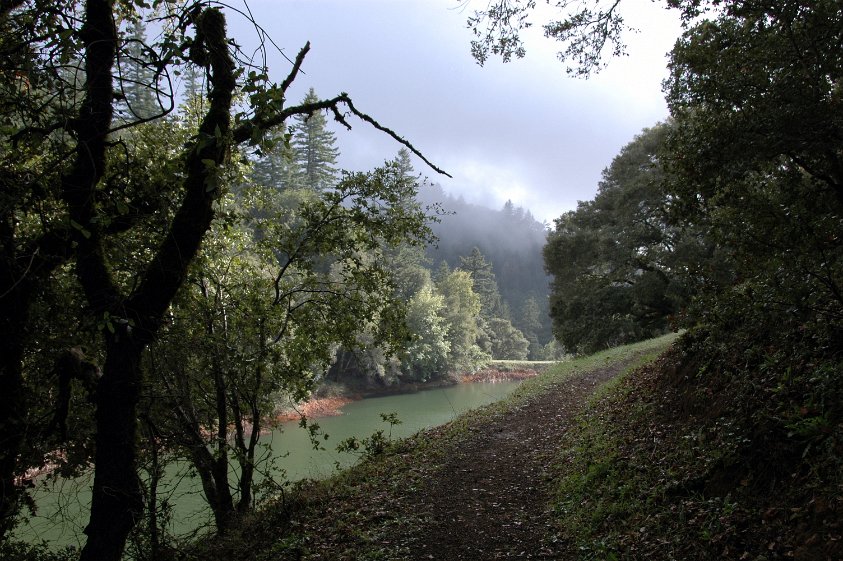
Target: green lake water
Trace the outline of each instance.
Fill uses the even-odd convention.
[[[380,414],[396,413],[401,423],[391,428],[393,438],[405,437],[425,428],[444,424],[461,413],[502,399],[515,389],[520,382],[483,383],[478,382],[397,395],[369,398],[351,403],[342,408],[342,416],[314,419],[328,439],[322,441],[321,450],[315,450],[306,431],[295,422],[283,423],[278,429],[260,439],[267,445],[264,455],[273,457],[276,465],[285,471],[288,482],[308,478],[322,478],[334,472],[337,466],[349,466],[358,460],[355,455],[335,452],[336,444],[351,436],[363,438],[382,428],[387,435],[391,427],[381,419]],[[92,475],[48,485],[43,482],[39,483],[35,496],[39,514],[20,526],[15,534],[28,541],[45,541],[55,546],[80,544],[85,540],[82,532],[86,519]],[[190,476],[185,464],[170,466],[162,493],[169,494],[174,507],[170,531],[177,534],[210,526],[211,522],[200,493],[201,485],[198,478]]]

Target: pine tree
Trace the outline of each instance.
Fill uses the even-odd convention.
[[[401,177],[409,181],[415,182],[417,180],[410,156],[410,152],[405,148],[402,147],[398,152],[396,158],[393,160],[396,164]]]
[[[204,77],[194,64],[186,64],[182,73],[184,88],[184,94],[185,98],[201,95],[204,90]]]
[[[485,258],[479,248],[474,247],[469,256],[461,256],[459,268],[470,273],[473,283],[473,289],[479,295],[481,303],[481,315],[485,318],[499,317],[508,319],[509,315],[503,304],[492,265]]]
[[[530,360],[537,360],[541,351],[541,346],[538,335],[542,330],[541,313],[539,305],[535,297],[530,295],[522,304],[518,312],[518,316],[513,323],[524,335],[530,344],[529,350]]]
[[[130,23],[123,39],[126,44],[125,53],[120,62],[119,68],[120,72],[119,89],[124,97],[124,103],[120,104],[120,112],[125,120],[130,121],[141,119],[148,119],[163,112],[156,97],[157,83],[154,72],[149,63],[149,56],[145,53],[146,45],[146,27],[143,21],[139,19]]]
[[[335,146],[336,134],[327,129],[327,120],[320,111],[307,116],[303,115],[297,116],[292,139],[293,157],[298,166],[296,177],[297,186],[309,188],[318,192],[332,187],[336,181],[338,171],[335,166],[339,151]],[[320,100],[312,87],[304,99],[302,104],[313,103]]]
[[[300,174],[294,149],[284,138],[280,138],[276,144],[268,151],[255,157],[252,167],[252,180],[259,185],[281,189],[297,186],[297,179]]]

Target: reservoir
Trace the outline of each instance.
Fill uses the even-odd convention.
[[[261,443],[266,447],[257,454],[275,466],[267,475],[277,481],[295,481],[307,478],[323,478],[333,473],[338,467],[347,467],[359,460],[354,454],[340,453],[335,450],[338,443],[350,437],[364,438],[381,429],[394,439],[409,436],[422,429],[447,423],[461,413],[503,399],[519,385],[519,381],[467,383],[404,394],[368,398],[348,404],[341,408],[342,415],[309,420],[319,425],[319,432],[328,438],[320,437],[320,448],[315,450],[307,431],[295,421],[285,422],[272,432],[261,437]],[[22,523],[15,532],[16,536],[31,542],[46,541],[50,546],[81,545],[84,541],[83,527],[87,522],[87,507],[93,475],[52,483],[36,482],[35,500],[39,514]],[[169,466],[166,480],[159,491],[174,506],[169,531],[178,535],[211,526],[211,518],[201,494],[201,484],[184,462]],[[392,427],[381,419],[381,414],[395,413],[402,423]]]

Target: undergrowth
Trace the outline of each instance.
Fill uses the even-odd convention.
[[[581,417],[577,429],[567,434],[558,464],[559,482],[555,507],[560,535],[579,559],[705,560],[718,558],[759,561],[778,559],[837,560],[843,557],[841,541],[843,510],[843,433],[840,407],[841,365],[832,355],[806,360],[803,351],[798,361],[784,359],[780,352],[750,354],[740,345],[711,349],[704,333],[691,333],[659,361],[608,384]]]

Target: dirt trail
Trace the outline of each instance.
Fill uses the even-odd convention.
[[[457,438],[440,440],[436,432],[447,428],[433,429],[423,437],[433,443],[432,448],[419,447],[409,438],[405,450],[346,474],[351,479],[325,484],[314,483],[305,487],[302,501],[288,512],[285,508],[272,510],[280,519],[265,518],[256,532],[233,542],[231,550],[217,544],[215,559],[268,559],[305,561],[402,561],[431,560],[442,561],[511,559],[564,560],[569,558],[552,539],[556,531],[553,514],[548,511],[555,474],[552,470],[562,436],[570,427],[596,387],[625,369],[641,355],[634,355],[627,360],[575,374],[503,413],[492,414],[472,423]]]
[[[412,544],[409,559],[464,560],[508,559],[560,559],[560,554],[550,539],[553,532],[547,507],[550,500],[550,474],[547,470],[553,461],[561,435],[567,430],[597,385],[609,380],[628,366],[627,362],[581,374],[504,415],[499,415],[485,425],[474,428],[472,435],[449,453],[449,458],[438,476],[434,473],[419,490],[417,512],[426,522],[419,530],[419,535],[402,541]]]

